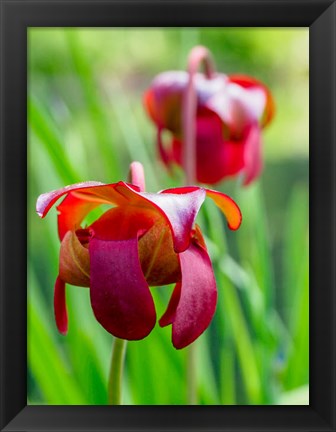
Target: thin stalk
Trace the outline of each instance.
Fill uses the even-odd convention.
[[[197,405],[197,397],[196,374],[196,360],[197,354],[196,356],[197,346],[195,341],[187,349],[187,378],[186,376],[187,382],[187,405]]]
[[[196,46],[190,52],[188,60],[188,71],[189,77],[187,86],[184,94],[182,118],[183,130],[183,139],[184,143],[183,150],[183,166],[186,177],[186,183],[190,185],[196,183],[196,125],[197,103],[197,97],[195,83],[195,75],[201,63],[204,63],[204,71],[207,78],[210,79],[214,76],[215,72],[214,65],[210,52],[203,46]]]
[[[121,405],[122,391],[122,381],[124,362],[125,355],[126,351],[127,341],[119,338],[115,338],[113,343],[111,363],[109,376],[108,387],[108,405]]]
[[[203,63],[206,77],[210,79],[214,76],[215,72],[214,64],[210,53],[204,46],[196,46],[191,51],[189,55],[187,68],[189,76],[187,86],[184,94],[182,112],[183,138],[184,143],[183,150],[183,166],[185,174],[185,184],[192,185],[196,183],[196,126],[197,104],[197,96],[195,84],[195,76],[199,66]],[[196,366],[196,347],[195,342],[187,348],[187,403],[190,405],[197,405]]]

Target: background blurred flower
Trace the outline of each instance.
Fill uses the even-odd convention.
[[[272,96],[267,87],[257,80],[251,77],[243,75],[233,75],[215,74],[210,79],[201,74],[196,74],[194,80],[197,96],[196,133],[196,175],[199,182],[214,184],[227,177],[244,172],[244,185],[248,184],[260,174],[262,167],[261,136],[261,129],[270,122],[274,114],[274,104]],[[168,71],[157,76],[144,96],[144,104],[148,113],[157,126],[158,134],[157,140],[161,159],[168,166],[173,162],[183,166],[182,158],[184,141],[182,126],[182,112],[183,98],[188,82],[188,73],[181,71]],[[163,143],[162,134],[164,130],[170,131],[172,135],[171,143],[167,144]]]
[[[130,340],[142,339],[150,333],[156,322],[156,313],[149,287],[177,283],[167,309],[160,321],[161,326],[172,324],[172,341],[175,348],[182,348],[190,344],[208,327],[215,311],[217,296],[216,284],[210,259],[199,227],[194,225],[197,214],[206,196],[210,197],[224,213],[231,229],[237,229],[241,222],[241,213],[235,202],[225,194],[197,187],[174,188],[156,194],[141,192],[139,187],[122,182],[106,185],[96,182],[83,182],[41,195],[37,203],[37,212],[43,218],[55,202],[62,196],[67,195],[58,207],[58,233],[61,241],[59,275],[56,281],[54,299],[56,323],[61,333],[67,333],[67,317],[65,299],[65,284],[90,287],[91,304],[96,318],[105,329],[118,338]],[[81,229],[80,224],[88,213],[101,204],[115,205],[88,227]]]

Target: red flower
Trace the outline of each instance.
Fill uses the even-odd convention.
[[[196,74],[194,81],[197,97],[196,134],[196,175],[199,182],[214,184],[225,178],[240,173],[244,173],[244,184],[248,184],[260,174],[262,167],[261,140],[261,129],[270,122],[274,114],[274,104],[272,96],[268,88],[255,79],[247,76],[216,74],[210,79],[201,74]],[[144,95],[144,104],[151,118],[157,126],[158,134],[158,146],[162,161],[168,166],[173,162],[183,166],[182,155],[183,138],[182,123],[182,108],[183,98],[188,82],[188,73],[181,71],[169,71],[158,75]],[[170,131],[172,135],[171,143],[166,146],[162,141],[162,130]]]
[[[150,333],[156,322],[156,314],[149,286],[158,286],[172,283],[176,284],[167,309],[159,322],[161,326],[172,324],[172,341],[175,348],[182,348],[193,342],[209,325],[215,310],[217,295],[215,280],[210,259],[199,227],[194,224],[196,216],[206,196],[210,197],[224,213],[231,229],[237,229],[241,222],[241,213],[234,201],[224,194],[198,187],[188,187],[165,190],[156,194],[143,192],[136,186],[122,182],[107,185],[96,182],[83,182],[41,195],[37,202],[37,211],[40,217],[44,217],[52,206],[61,196],[66,196],[58,207],[58,231],[61,242],[59,272],[55,286],[54,301],[56,322],[59,330],[64,335],[67,331],[67,316],[65,300],[65,283],[90,288],[91,304],[96,318],[105,329],[116,337],[131,340],[142,339]],[[101,204],[109,204],[114,206],[88,227],[81,228],[80,224],[90,211]]]

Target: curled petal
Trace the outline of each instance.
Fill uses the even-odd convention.
[[[227,195],[223,193],[214,190],[206,189],[206,195],[213,200],[226,217],[228,223],[228,227],[232,230],[236,230],[240,227],[242,220],[242,215],[240,209],[233,199],[232,199]]]
[[[206,106],[221,118],[225,125],[229,127],[230,137],[237,139],[240,139],[245,130],[251,123],[255,123],[260,121],[264,112],[266,104],[266,95],[264,90],[260,87],[245,88],[233,82],[228,84],[225,92],[219,92],[215,94],[207,101]]]
[[[205,191],[201,188],[194,187],[188,188],[188,192],[183,194],[164,191],[158,194],[144,192],[140,193],[132,189],[127,185],[121,183],[115,187],[117,191],[129,200],[130,205],[136,206],[143,209],[143,211],[147,210],[154,211],[165,219],[169,225],[171,229],[173,237],[174,249],[177,253],[185,250],[189,246],[190,240],[190,232],[198,212],[205,198]]]
[[[64,187],[64,188],[45,193],[39,196],[37,202],[36,206],[36,210],[39,216],[43,218],[47,214],[49,210],[56,201],[62,196],[70,192],[85,188],[90,188],[90,187],[102,185],[102,183],[98,182],[83,182]]]
[[[262,89],[265,94],[266,98],[266,102],[263,115],[262,114],[261,124],[263,128],[271,121],[274,116],[275,112],[275,103],[271,93],[267,86],[266,86],[258,80],[252,77],[245,75],[240,75],[236,74],[234,75],[230,75],[229,79],[230,81],[248,89],[255,87]]]
[[[189,192],[183,194],[167,193],[167,192],[160,194],[143,194],[163,211],[167,217],[172,229],[174,244],[174,248],[176,252],[180,252],[188,248],[190,241],[190,233],[199,210],[205,199],[205,191],[200,188],[196,188],[192,191],[192,187]]]
[[[79,228],[82,221],[89,212],[101,204],[111,204],[122,205],[127,202],[124,198],[116,189],[119,183],[114,184],[104,185],[95,187],[83,188],[79,190],[75,190],[68,194],[57,208],[59,213],[58,218],[58,230],[60,239],[62,239],[67,231],[71,230],[75,230]],[[133,185],[129,187],[139,190],[137,186]]]
[[[55,283],[54,292],[54,311],[56,324],[59,332],[64,335],[67,333],[68,327],[68,321],[66,305],[65,282],[58,276]]]
[[[150,333],[156,322],[156,315],[153,300],[148,286],[141,269],[138,253],[138,241],[137,237],[126,240],[115,241],[111,240],[106,241],[93,237],[89,244],[91,272],[91,285],[90,292],[92,308],[97,319],[104,328],[113,335],[120,338],[130,340],[140,340]]]
[[[191,343],[201,335],[209,325],[211,321],[215,311],[217,300],[217,292],[215,279],[210,259],[206,251],[195,243],[191,243],[187,250],[179,254],[182,276],[181,285],[177,284],[175,288],[167,309],[160,321],[160,325],[164,326],[172,323],[172,341],[175,348],[180,349],[185,347]]]
[[[201,188],[194,186],[190,186],[186,187],[182,187],[178,188],[166,189],[160,193],[179,194],[187,194],[193,191],[200,190],[204,191],[209,198],[211,198],[223,213],[227,220],[229,228],[233,230],[237,230],[241,224],[242,218],[241,212],[238,206],[235,201],[225,194],[214,190]]]
[[[126,203],[124,197],[117,192],[116,187],[119,183],[105,185],[98,182],[84,182],[65,187],[39,196],[36,207],[37,212],[40,217],[44,217],[55,202],[62,196],[67,195],[57,209],[59,213],[58,220],[58,226],[59,236],[61,241],[68,230],[76,230],[79,226],[85,216],[94,208],[103,203],[121,205]],[[129,189],[139,190],[138,186],[129,185]]]

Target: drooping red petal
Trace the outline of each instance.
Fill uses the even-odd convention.
[[[215,113],[207,109],[198,110],[197,121],[196,139],[197,161],[197,177],[199,181],[210,184],[214,184],[222,180],[223,178],[237,174],[241,169],[243,165],[243,150],[239,143],[231,142],[225,135],[223,128],[223,123],[220,117]]]
[[[92,236],[105,240],[125,240],[133,238],[138,235],[139,240],[138,245],[138,252],[142,270],[145,278],[149,286],[153,286],[164,285],[177,282],[180,278],[180,267],[177,255],[174,251],[171,229],[167,221],[156,212],[147,210],[144,211],[143,208],[130,205],[125,207],[116,207],[111,209],[106,212],[87,229]]]
[[[196,124],[197,128],[196,133],[196,166],[197,180],[202,183],[213,184],[217,183],[227,177],[237,174],[243,167],[244,161],[243,154],[244,148],[241,142],[231,141],[225,135],[223,131],[223,121],[217,114],[208,109],[203,108],[198,110]],[[182,165],[182,155],[183,143],[175,137],[172,143],[172,158],[177,164]]]
[[[141,269],[138,253],[138,239],[136,237],[127,240],[107,241],[96,238],[92,238],[89,244],[91,275],[90,273],[91,284],[90,291],[92,308],[97,319],[104,328],[113,335],[120,338],[130,340],[140,340],[150,333],[156,322],[156,315],[153,300],[148,286]]]
[[[68,321],[66,305],[66,301],[65,282],[58,276],[55,283],[54,292],[54,309],[55,319],[58,330],[61,334],[66,335],[68,328]]]
[[[175,289],[167,310],[159,322],[163,326],[172,323],[172,341],[175,348],[180,349],[185,347],[198,338],[206,329],[209,325],[211,321],[215,311],[217,299],[217,292],[215,279],[210,259],[204,248],[192,243],[187,250],[179,254],[182,276],[180,297],[178,292],[179,288]]]
[[[242,219],[241,211],[235,201],[227,195],[223,193],[214,190],[201,188],[194,186],[187,187],[183,187],[167,189],[160,193],[179,194],[184,194],[189,193],[194,190],[204,190],[207,196],[212,199],[219,208],[222,211],[226,218],[230,229],[234,230],[238,229],[241,223]]]
[[[177,282],[175,286],[170,299],[169,302],[168,306],[165,312],[159,321],[159,325],[162,327],[172,324],[175,318],[176,311],[178,304],[180,300],[181,292],[181,286],[182,286],[181,282]]]
[[[245,174],[244,185],[247,185],[257,178],[262,170],[262,151],[261,134],[259,126],[255,123],[249,130],[248,134],[246,139],[244,152],[245,166]]]

